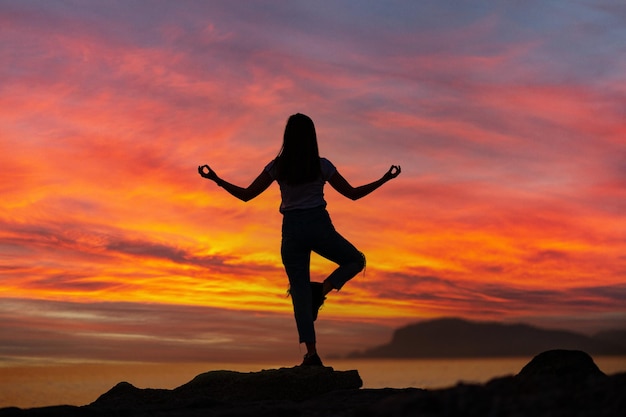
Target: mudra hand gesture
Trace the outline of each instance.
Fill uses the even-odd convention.
[[[198,169],[199,174],[204,178],[205,178],[218,182],[219,178],[216,173],[216,172],[212,170],[209,166],[205,164],[206,165],[199,166]]]
[[[398,165],[392,165],[388,171],[387,171],[383,177],[386,181],[396,178],[401,172],[401,167]]]

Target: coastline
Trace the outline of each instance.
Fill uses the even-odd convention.
[[[386,388],[376,389],[362,388],[362,381],[358,371],[336,371],[331,368],[281,368],[249,373],[230,371],[214,371],[199,375],[191,381],[175,389],[140,389],[126,382],[120,383],[87,406],[58,406],[28,409],[6,408],[0,410],[0,417],[69,415],[82,416],[122,414],[129,416],[142,415],[187,417],[209,413],[214,416],[229,415],[259,415],[259,410],[276,415],[338,415],[403,416],[410,410],[436,406],[429,415],[437,416],[452,415],[462,409],[465,415],[486,415],[494,412],[494,406],[518,411],[533,410],[533,415],[550,415],[553,410],[546,409],[545,414],[536,406],[548,404],[553,408],[558,406],[561,412],[575,406],[576,415],[611,416],[624,415],[626,408],[626,372],[608,376],[600,370],[589,355],[580,351],[549,351],[536,356],[517,374],[493,379],[483,384],[459,383],[451,387],[431,390],[415,388]]]
[[[59,363],[41,362],[0,367],[0,408],[7,407],[30,408],[51,406],[58,404],[81,406],[91,403],[101,394],[121,381],[126,381],[138,387],[172,389],[189,381],[198,374],[209,371],[226,369],[243,372],[252,372],[284,366],[278,362],[267,361],[244,363],[240,362],[154,363],[120,362],[81,362]],[[358,369],[365,389],[402,388],[441,389],[451,387],[460,383],[483,384],[492,379],[516,374],[531,360],[532,356],[514,358],[468,359],[459,358],[437,359],[337,359],[325,361],[336,370]],[[608,375],[626,372],[626,356],[592,356],[601,371]]]

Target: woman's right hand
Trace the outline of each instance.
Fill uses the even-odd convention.
[[[387,171],[383,177],[386,181],[388,181],[397,177],[401,172],[401,168],[400,166],[392,165],[388,171]]]

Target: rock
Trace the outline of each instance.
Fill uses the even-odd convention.
[[[119,409],[135,410],[184,408],[214,405],[229,402],[246,402],[268,400],[281,400],[300,401],[326,393],[339,390],[358,389],[362,386],[362,381],[357,371],[335,371],[329,367],[293,367],[246,373],[230,371],[212,371],[199,375],[189,382],[173,390],[151,389],[139,389],[125,382],[119,384],[96,400],[90,406],[101,409],[121,410]]]
[[[349,389],[359,389],[362,385],[362,381],[357,371],[335,371],[330,367],[295,367],[265,370],[259,372],[243,373],[228,371],[214,371],[199,375],[188,383],[174,390],[175,395],[186,396],[207,393],[211,398],[222,401],[240,401],[281,400],[286,399],[299,401],[333,391]]]
[[[177,407],[179,402],[172,398],[171,391],[166,389],[140,389],[127,382],[120,382],[110,390],[98,398],[95,402],[91,404],[97,408],[120,410],[157,409],[168,409],[175,405]]]

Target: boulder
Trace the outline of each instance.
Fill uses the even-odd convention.
[[[552,379],[577,380],[585,380],[589,378],[601,378],[606,376],[597,366],[590,355],[582,351],[572,350],[551,350],[542,353],[533,358],[519,373],[516,377],[520,380]]]
[[[586,417],[626,417],[626,373],[608,376],[601,372],[587,353],[581,351],[569,350],[553,350],[544,352],[533,358],[517,375],[496,378],[483,385],[461,383],[454,387],[436,390],[428,390],[391,395],[367,410],[361,415],[365,417],[398,417],[421,416],[454,417],[459,416],[471,417],[502,416],[565,417],[573,416]]]

